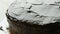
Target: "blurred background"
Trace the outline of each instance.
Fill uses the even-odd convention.
[[[9,34],[9,32],[5,29],[8,27],[8,23],[6,19],[5,12],[6,14],[6,11],[11,3],[15,1],[16,0],[0,0],[0,34]]]
[[[10,4],[14,1],[16,0],[0,0],[0,23],[5,17],[5,13]]]

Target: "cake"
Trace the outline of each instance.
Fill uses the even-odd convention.
[[[31,1],[31,0],[28,1],[24,0],[26,1],[21,0],[23,1],[18,0],[14,2],[13,2],[7,10],[6,14],[7,18],[7,20],[9,24],[10,28],[9,26],[10,34],[60,34],[60,14],[59,16],[60,9],[58,5],[56,3],[52,4],[47,4],[40,1],[35,0]]]

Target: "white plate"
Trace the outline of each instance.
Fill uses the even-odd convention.
[[[0,34],[9,34],[9,30],[5,29],[9,27],[9,25],[6,18],[5,18],[1,21],[0,26],[1,28],[1,25],[3,30],[4,31],[0,30]]]

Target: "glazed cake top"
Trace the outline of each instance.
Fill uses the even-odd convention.
[[[9,15],[19,20],[30,22],[32,24],[44,25],[45,24],[54,23],[58,21],[59,18],[60,20],[59,16],[60,17],[59,13],[60,15],[60,12],[59,4],[56,4],[59,2],[55,3],[54,4],[54,0],[53,2],[46,3],[48,2],[44,2],[40,0],[41,1],[37,0],[39,1],[35,0],[21,0],[23,1],[19,0],[16,0],[16,1],[12,3],[8,9],[8,11]],[[50,6],[50,4],[51,4],[51,5]]]

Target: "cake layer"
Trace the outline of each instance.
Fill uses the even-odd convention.
[[[29,21],[27,24],[27,21],[24,21],[24,22],[21,20],[17,20],[16,18],[12,17],[7,13],[7,15],[6,13],[7,19],[9,23],[10,28],[9,26],[10,34],[60,34],[60,22],[57,22],[44,25],[38,25],[36,24],[32,25],[34,24],[29,24]],[[33,22],[32,22],[30,23],[35,23]]]

